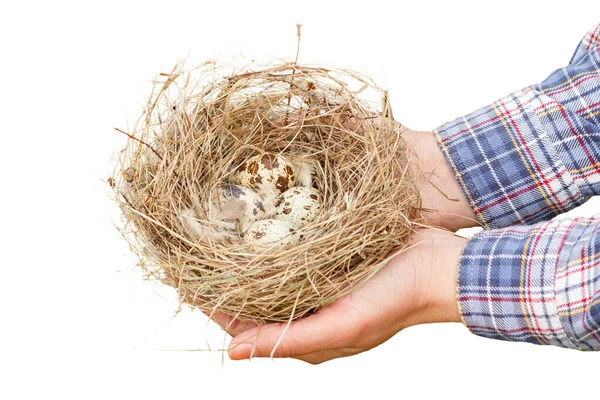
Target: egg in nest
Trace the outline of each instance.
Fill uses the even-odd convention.
[[[256,189],[260,194],[265,195],[272,193],[282,193],[295,185],[296,181],[293,164],[285,158],[279,155],[272,153],[265,153],[250,158],[239,167],[236,179],[237,184],[250,188]]]
[[[219,196],[218,207],[219,211],[218,218],[222,220],[239,220],[242,229],[252,222],[260,220],[265,217],[265,210],[263,200],[257,193],[250,189],[239,185],[226,185],[219,188]]]
[[[280,195],[275,205],[275,219],[289,222],[295,228],[300,228],[315,218],[321,206],[321,198],[317,189],[310,187],[304,187],[300,186],[291,188]]]
[[[251,223],[246,230],[243,237],[245,242],[249,243],[255,247],[262,247],[272,245],[282,246],[288,244],[295,244],[298,240],[298,236],[294,232],[293,226],[289,222],[275,219],[266,219]]]

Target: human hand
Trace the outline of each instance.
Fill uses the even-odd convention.
[[[458,307],[455,295],[455,287],[458,259],[466,240],[445,232],[433,229],[422,229],[410,237],[414,247],[397,255],[363,286],[352,293],[341,298],[312,316],[293,322],[286,329],[286,324],[272,324],[260,327],[222,315],[212,317],[224,329],[234,337],[229,352],[231,359],[268,356],[297,358],[312,363],[316,363],[365,351],[382,343],[399,331],[409,326],[430,322],[459,321]],[[422,199],[421,209],[426,224],[455,231],[461,228],[476,226],[475,216],[468,203],[431,132],[418,132],[401,127],[403,136],[414,149],[416,158],[410,160],[418,177],[417,183]]]
[[[458,260],[467,240],[450,233],[434,229],[422,229],[412,234],[410,248],[396,255],[379,271],[362,286],[353,292],[340,298],[315,314],[287,325],[283,323],[254,326],[237,321],[229,323],[227,316],[215,316],[215,320],[234,337],[229,347],[229,356],[233,359],[243,359],[253,357],[291,357],[315,364],[336,358],[348,356],[368,350],[382,343],[404,328],[419,324],[437,322],[460,322],[455,287]]]

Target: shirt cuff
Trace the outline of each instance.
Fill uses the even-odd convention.
[[[512,94],[470,114],[443,125],[433,132],[447,162],[482,226],[487,229],[548,220],[555,216],[581,204],[587,200],[581,194],[555,148],[536,112],[540,100],[536,90],[529,88]]]
[[[463,322],[472,333],[489,338],[511,341],[517,341],[587,350],[599,350],[600,344],[600,292],[594,288],[600,278],[600,268],[596,259],[580,256],[591,250],[600,251],[600,236],[596,235],[600,223],[599,219],[562,219],[532,226],[522,226],[486,231],[477,234],[469,241],[460,258],[457,286],[457,298]]]

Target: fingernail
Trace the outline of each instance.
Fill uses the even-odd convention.
[[[235,344],[231,346],[228,351],[229,357],[234,360],[249,359],[253,350],[253,345],[246,343],[242,343],[240,344]]]

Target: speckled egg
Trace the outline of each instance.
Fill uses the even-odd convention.
[[[293,187],[283,193],[278,199],[276,203],[276,219],[286,221],[296,228],[300,228],[315,218],[321,206],[321,201],[319,193],[317,189],[310,187]]]
[[[259,247],[273,245],[282,246],[288,244],[296,244],[299,238],[293,233],[294,231],[293,227],[289,222],[280,220],[270,219],[266,219],[251,223],[246,230],[243,237],[246,242]]]
[[[296,179],[292,163],[283,157],[272,153],[266,153],[252,157],[245,162],[239,167],[236,179],[236,183],[243,186],[260,190],[267,193],[275,190],[279,193],[282,193],[294,186]]]
[[[265,214],[264,205],[262,199],[257,193],[250,189],[239,185],[226,185],[219,188],[219,207],[222,219],[238,219],[243,228],[250,223],[264,218]],[[239,202],[231,201],[233,199],[240,200]]]

